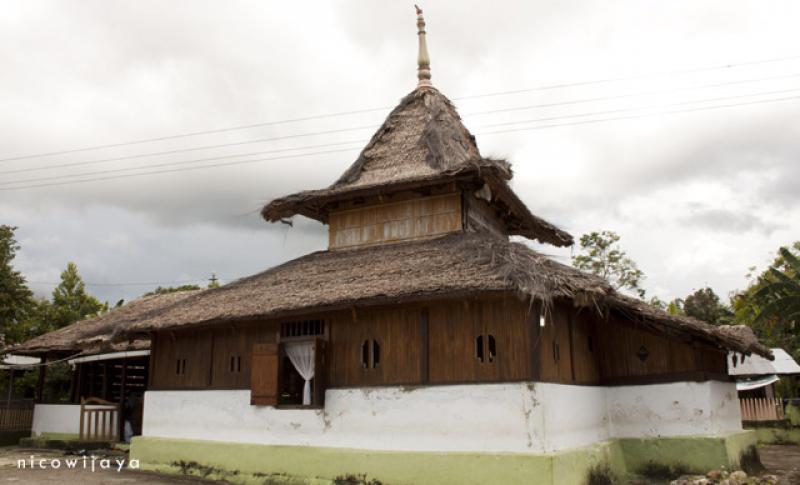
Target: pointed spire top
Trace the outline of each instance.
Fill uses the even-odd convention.
[[[425,25],[422,9],[415,5],[417,16],[418,38],[419,42],[418,59],[418,87],[428,86],[432,86],[431,80],[430,60],[429,55],[427,50]]]

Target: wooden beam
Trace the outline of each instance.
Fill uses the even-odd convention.
[[[527,320],[527,325],[529,328],[529,341],[528,350],[530,362],[529,373],[529,377],[531,381],[540,381],[541,377],[541,338],[540,315],[543,309],[541,303],[537,302],[531,301],[529,305]]]
[[[421,308],[420,313],[419,329],[420,335],[420,377],[421,383],[425,384],[429,382],[429,333],[429,312],[428,308]]]
[[[36,390],[36,394],[35,403],[42,403],[43,401],[44,384],[45,384],[46,367],[47,356],[43,355],[41,359],[41,364],[39,367],[39,371]]]
[[[575,366],[574,347],[574,316],[572,312],[569,312],[567,317],[569,340],[570,363],[571,369],[571,381],[574,383],[576,380]]]

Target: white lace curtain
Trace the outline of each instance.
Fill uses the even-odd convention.
[[[292,342],[286,344],[285,350],[288,357],[298,372],[305,381],[304,385],[302,405],[311,405],[311,381],[314,377],[315,363],[314,342]]]

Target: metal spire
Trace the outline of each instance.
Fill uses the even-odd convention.
[[[417,16],[418,38],[419,42],[418,59],[417,58],[418,66],[418,87],[428,86],[432,86],[431,79],[430,60],[429,55],[427,50],[425,25],[422,9],[415,5]]]

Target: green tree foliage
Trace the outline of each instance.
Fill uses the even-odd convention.
[[[800,282],[800,267],[797,263],[800,252],[800,240],[791,246],[780,248],[777,256],[768,269],[754,278],[748,288],[734,297],[732,302],[736,323],[750,325],[758,337],[766,346],[784,348],[795,360],[800,360],[800,315],[797,311],[798,299],[798,282]],[[800,389],[792,388],[792,381],[784,378],[778,386],[778,393],[783,396],[794,396],[800,393]],[[756,268],[751,268],[751,272],[748,276],[752,277]]]
[[[34,302],[32,293],[26,284],[25,278],[20,272],[15,270],[12,263],[20,247],[15,238],[16,227],[5,225],[0,225],[0,333],[7,343],[16,343],[24,339],[27,333],[23,331],[22,324],[29,314]]]
[[[684,300],[680,298],[675,298],[669,302],[666,306],[666,310],[669,314],[677,316],[681,316],[685,315],[684,310]]]
[[[159,295],[178,292],[185,291],[197,290],[201,289],[200,286],[192,284],[175,287],[164,287],[158,286],[155,290],[145,293],[143,296]]]
[[[75,263],[69,262],[66,269],[61,274],[61,280],[58,286],[53,290],[51,303],[46,311],[47,324],[52,331],[88,317],[96,315],[108,310],[108,303],[102,303],[88,293]]]
[[[626,255],[619,245],[620,236],[612,231],[595,232],[580,236],[580,254],[573,256],[572,263],[576,268],[593,273],[606,279],[618,290],[629,291],[636,294],[643,299],[646,291],[640,285],[645,276],[633,260]]]
[[[721,303],[719,296],[709,286],[698,290],[687,296],[683,301],[683,314],[713,324],[723,324],[730,323],[733,318],[733,314],[727,306]]]

